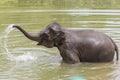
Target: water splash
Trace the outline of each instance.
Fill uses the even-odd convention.
[[[10,60],[23,61],[25,62],[29,60],[33,60],[37,59],[33,56],[32,55],[30,52],[26,52],[28,53],[25,53],[21,55],[14,57],[10,58]]]
[[[23,55],[17,56],[12,55],[10,51],[8,50],[7,41],[9,33],[13,30],[14,30],[13,25],[15,24],[12,24],[8,26],[5,31],[4,40],[5,38],[4,43],[4,48],[8,57],[8,59],[12,60],[21,61],[35,60],[36,58],[35,57],[30,54],[32,53],[27,52],[29,53],[24,53]]]
[[[5,31],[5,34],[4,39],[5,37],[4,44],[4,48],[8,56],[8,57],[12,58],[10,57],[14,57],[13,56],[9,51],[7,47],[9,46],[7,46],[7,42],[8,34],[13,30],[15,29],[11,27],[15,24],[12,24],[8,26]]]

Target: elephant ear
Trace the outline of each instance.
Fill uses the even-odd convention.
[[[65,41],[65,34],[58,23],[54,22],[55,23],[50,24],[48,29],[49,29],[50,34],[52,39],[53,39],[55,47],[56,46],[62,45]]]

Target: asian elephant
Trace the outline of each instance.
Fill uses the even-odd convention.
[[[60,54],[62,57],[63,61],[67,63],[72,64],[83,62],[109,62],[113,60],[115,52],[116,50],[116,60],[118,60],[118,48],[114,41],[108,36],[105,34],[97,31],[91,30],[87,30],[63,29],[57,22],[53,22],[49,24],[48,24],[46,28],[38,33],[34,35],[32,35],[27,32],[18,25],[13,25],[13,27],[19,29],[25,36],[31,40],[38,42],[37,46],[38,45],[42,45],[48,47],[48,48],[57,47],[60,52]]]

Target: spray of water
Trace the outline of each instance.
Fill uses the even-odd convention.
[[[5,31],[5,34],[4,39],[5,37],[4,44],[4,48],[8,56],[8,57],[12,58],[14,56],[12,55],[11,54],[8,49],[7,46],[8,48],[7,43],[8,34],[13,30],[15,29],[11,27],[15,24],[10,24],[12,25],[9,25]]]
[[[32,56],[30,52],[24,53],[23,55],[17,56],[12,55],[10,51],[8,50],[7,41],[9,33],[13,30],[15,29],[12,27],[14,24],[12,24],[8,26],[5,31],[4,40],[5,38],[4,43],[4,48],[6,52],[6,54],[9,56],[7,57],[11,60],[22,61],[24,61],[32,60],[37,59],[33,56]]]

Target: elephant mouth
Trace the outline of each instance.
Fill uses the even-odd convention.
[[[38,44],[37,42],[37,45],[41,45],[40,41]]]
[[[47,47],[48,48],[52,48],[53,46],[54,45],[43,44],[39,42],[38,44],[37,42],[37,45],[41,45]]]

